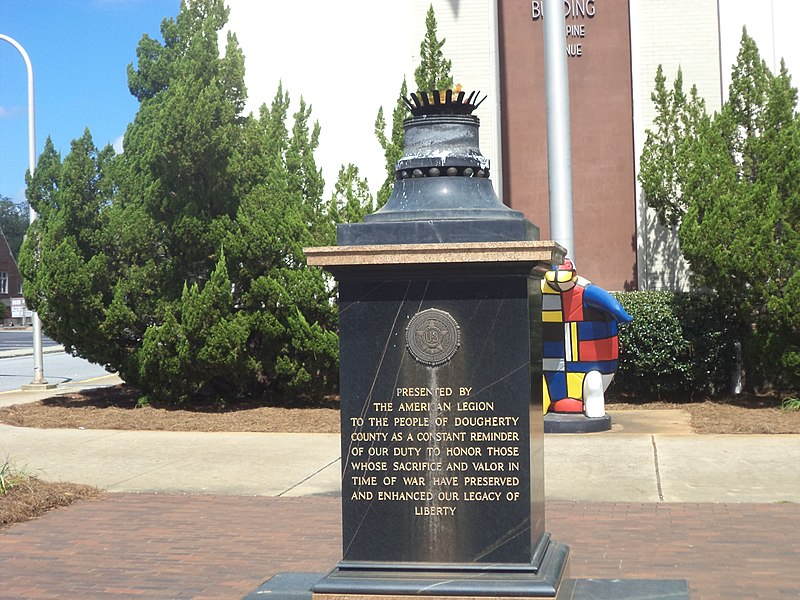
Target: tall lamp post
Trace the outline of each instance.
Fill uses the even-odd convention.
[[[27,72],[28,108],[28,148],[29,170],[32,176],[35,169],[35,130],[34,107],[34,85],[32,65],[28,55],[23,46],[14,39],[4,34],[0,34],[0,40],[7,42],[19,51],[25,63]],[[48,384],[44,377],[41,321],[37,313],[33,311],[32,316],[33,340],[34,372],[32,383],[23,387],[23,389],[38,389],[55,387],[55,384]],[[35,221],[38,216],[31,206],[29,214],[30,222]]]

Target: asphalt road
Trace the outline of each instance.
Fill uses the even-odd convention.
[[[31,331],[24,331],[18,330],[6,331],[0,330],[0,351],[20,349],[33,347],[33,335]],[[42,343],[44,347],[49,347],[57,345],[57,342],[43,335]]]
[[[102,366],[94,364],[81,358],[72,356],[63,352],[45,352],[43,356],[43,366],[44,378],[48,383],[65,384],[101,377],[109,374]],[[22,356],[0,358],[0,392],[19,389],[23,385],[31,383],[34,371],[32,352]],[[0,336],[0,350],[32,349],[32,334],[28,332],[3,332]],[[58,345],[48,338],[42,342],[45,347]]]

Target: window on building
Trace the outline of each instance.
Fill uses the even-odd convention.
[[[0,294],[8,294],[8,273],[0,270]]]

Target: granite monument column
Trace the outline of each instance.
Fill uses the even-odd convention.
[[[361,223],[338,226],[336,247],[307,249],[308,263],[328,269],[339,282],[341,378],[343,557],[335,569],[312,588],[316,598],[352,595],[555,597],[566,569],[568,548],[549,539],[544,517],[540,278],[545,270],[563,260],[564,249],[553,242],[538,241],[538,228],[499,202],[492,188],[488,162],[478,150],[477,95],[449,91],[412,94],[403,159],[398,162],[393,193],[386,205]]]

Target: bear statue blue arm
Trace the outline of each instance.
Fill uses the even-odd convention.
[[[597,310],[610,314],[617,322],[623,324],[630,323],[633,319],[625,310],[619,302],[608,292],[604,289],[592,284],[586,286],[583,298],[586,305]]]

